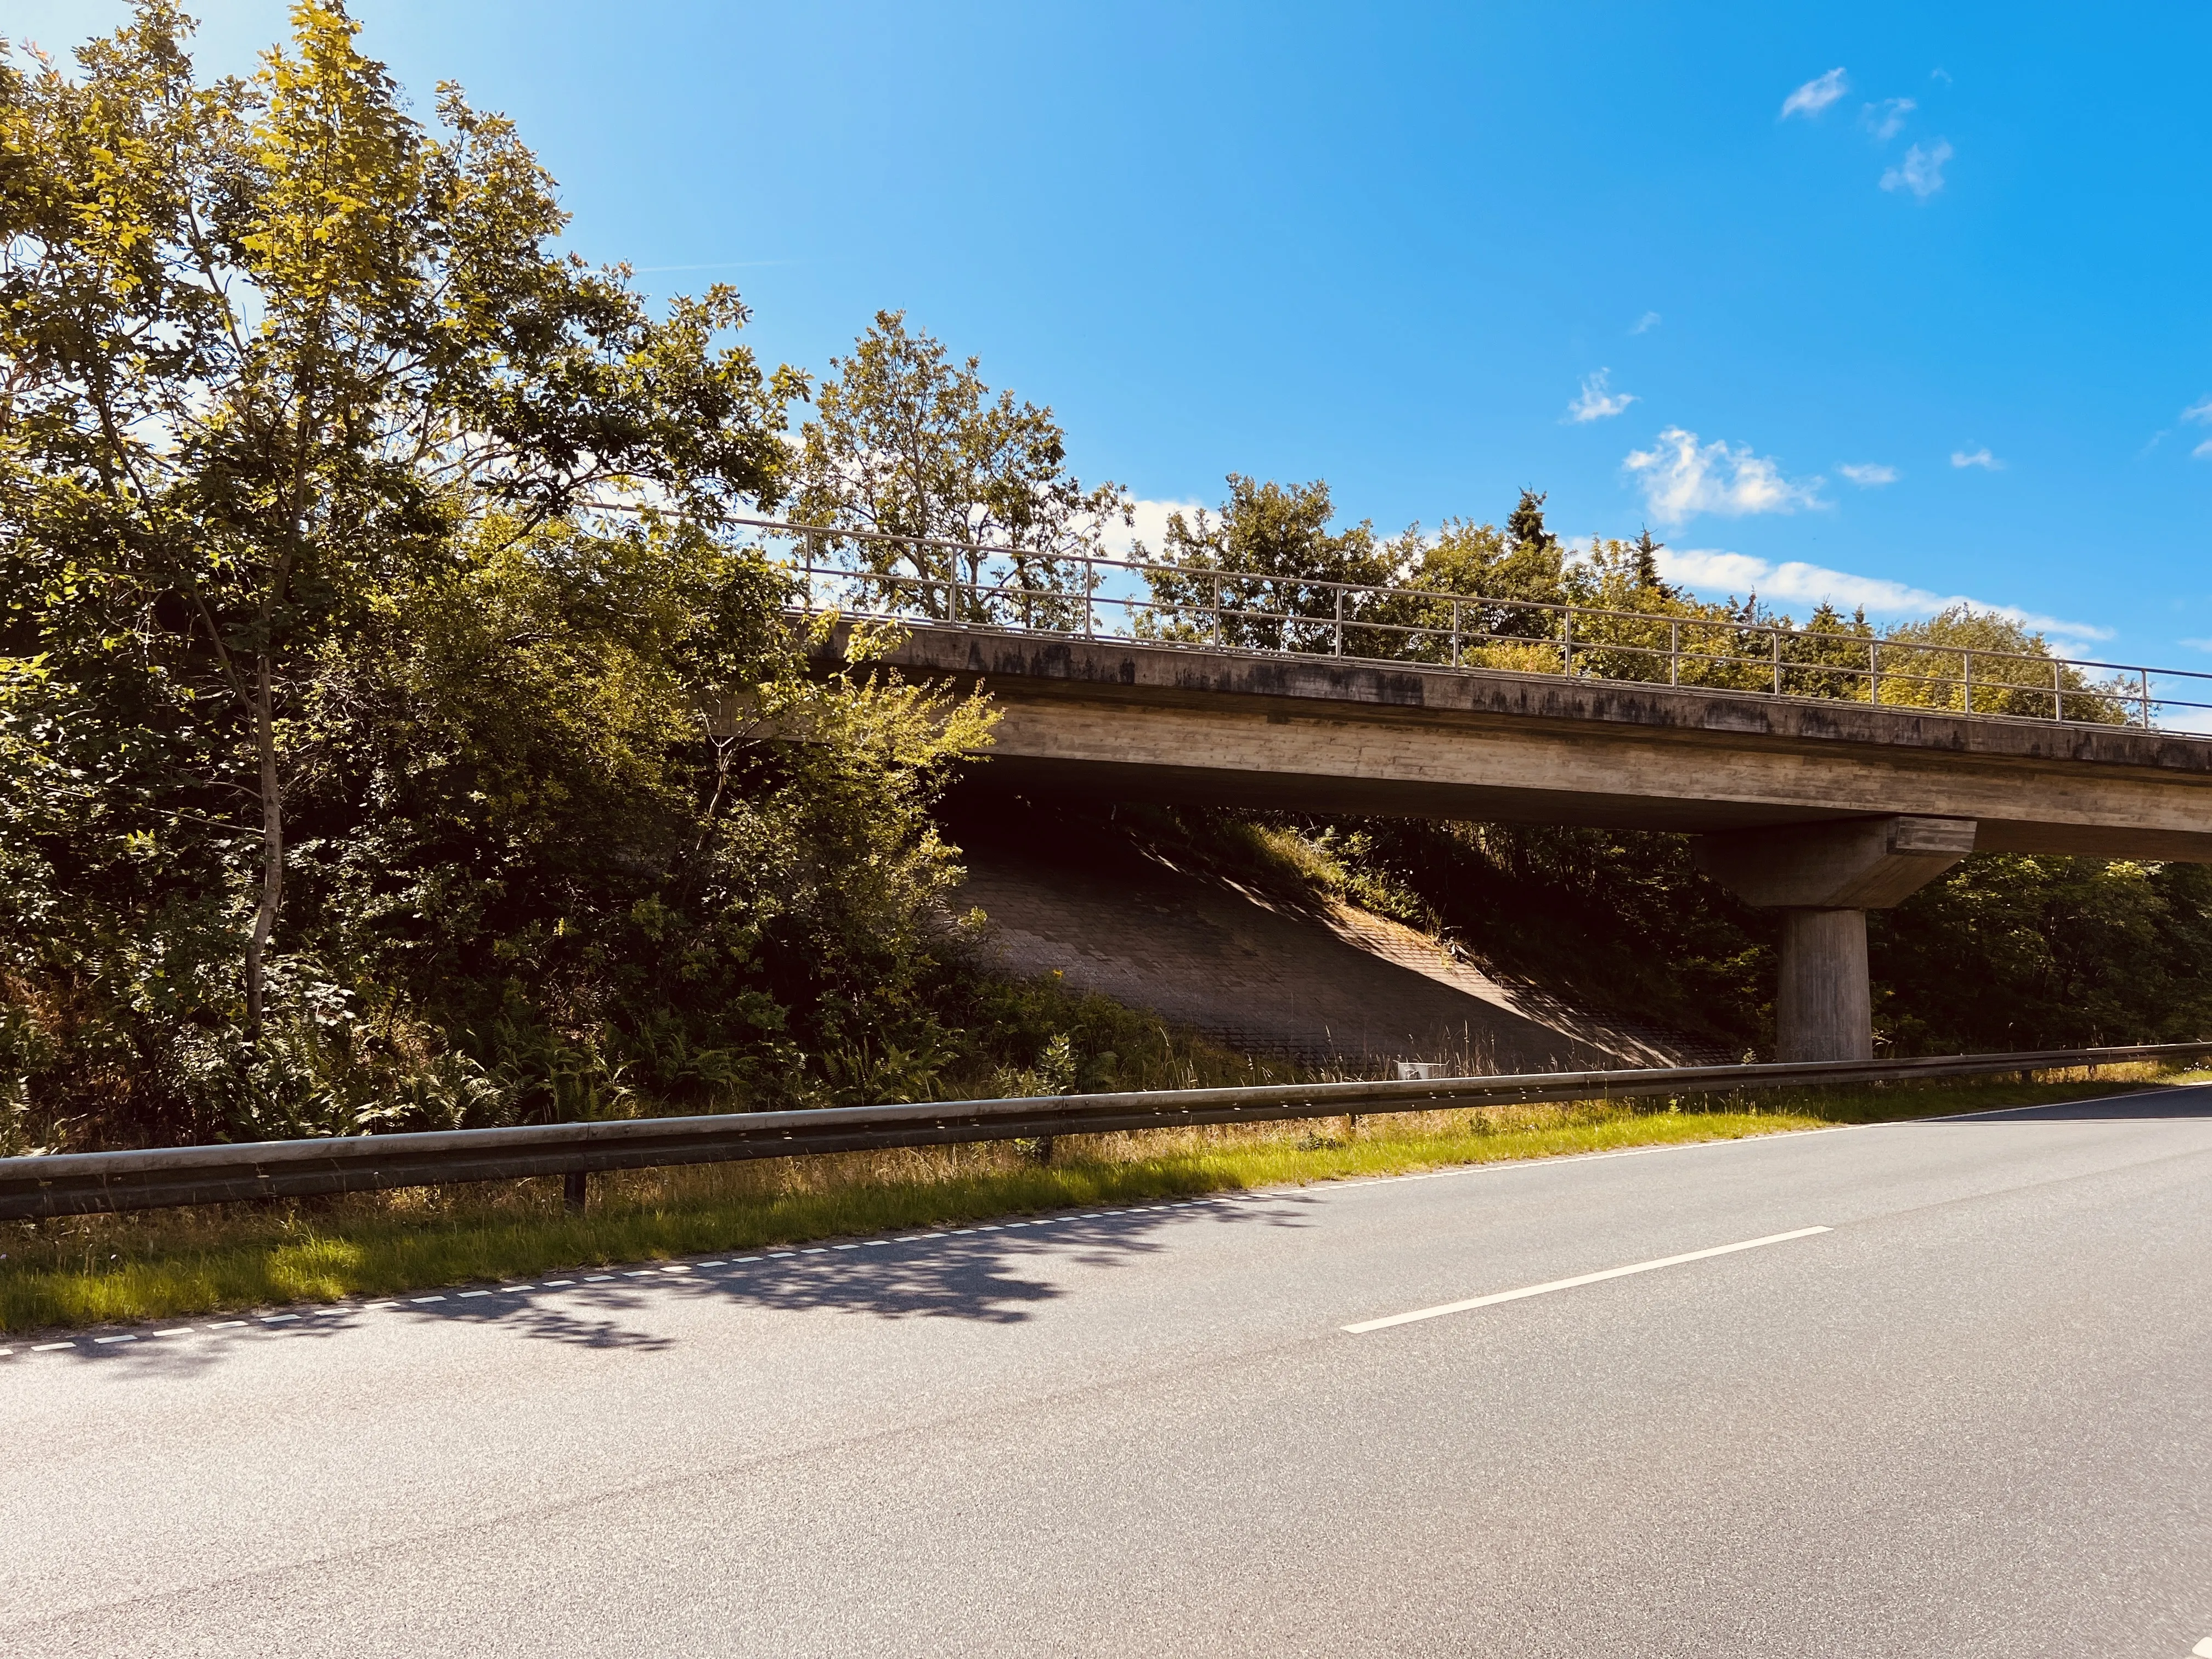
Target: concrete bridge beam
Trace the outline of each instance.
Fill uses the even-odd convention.
[[[1750,903],[1782,910],[1777,1003],[1777,1056],[1783,1060],[1851,1060],[1871,1057],[1872,1042],[1865,910],[1892,907],[1973,850],[1977,826],[1972,820],[1893,816],[1698,837],[1692,852],[1698,868]]]

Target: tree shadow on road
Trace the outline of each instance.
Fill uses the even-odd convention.
[[[840,1313],[894,1320],[941,1318],[1012,1326],[1071,1293],[1054,1279],[1057,1271],[1122,1268],[1172,1249],[1177,1232],[1195,1225],[1300,1225],[1314,1195],[1281,1193],[1255,1198],[1221,1197],[803,1248],[691,1263],[554,1273],[525,1286],[453,1290],[393,1301],[302,1308],[288,1316],[222,1318],[72,1339],[69,1349],[36,1356],[97,1366],[110,1376],[172,1378],[201,1374],[267,1342],[337,1342],[379,1320],[496,1328],[525,1339],[577,1347],[650,1352],[680,1346],[681,1339],[653,1328],[656,1315],[703,1301],[764,1313]]]

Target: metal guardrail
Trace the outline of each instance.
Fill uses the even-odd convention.
[[[1520,672],[2062,723],[2191,730],[2212,716],[2212,673],[1718,619],[1115,558],[1083,550],[1030,550],[732,515],[715,522],[796,544],[789,564],[812,606],[877,619],[946,623],[1089,640],[1114,639],[1371,662]],[[897,550],[872,569],[823,556],[848,542]]]
[[[0,1219],[18,1219],[556,1175],[568,1176],[570,1201],[580,1203],[585,1173],[872,1149],[1481,1106],[1919,1079],[2212,1057],[2212,1042],[1863,1061],[1796,1062],[1132,1092],[793,1110],[0,1158]]]

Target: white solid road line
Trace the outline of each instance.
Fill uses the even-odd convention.
[[[2193,1659],[2212,1659],[2212,1637],[2208,1637],[2198,1643],[2191,1651]]]
[[[1340,1328],[1348,1333],[1361,1334],[1486,1307],[1828,1232],[1828,1226],[1814,1226],[1601,1271],[1348,1325]]]

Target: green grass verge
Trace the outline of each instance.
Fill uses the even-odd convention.
[[[1451,1166],[1717,1139],[2088,1097],[2140,1086],[2148,1073],[2130,1077],[1777,1092],[1759,1097],[1498,1108],[1304,1123],[1062,1139],[1048,1164],[1004,1144],[633,1172],[602,1178],[590,1213],[564,1213],[554,1182],[537,1182],[0,1226],[0,1332],[69,1328],[526,1277],[560,1268],[639,1261],[1132,1200],[1413,1172]]]

